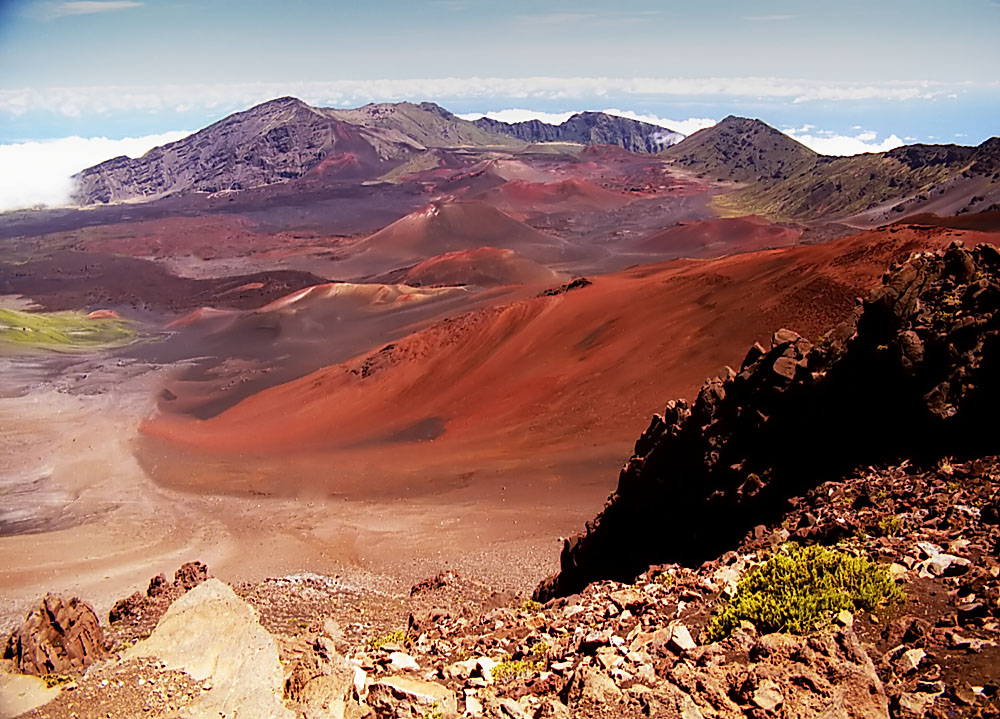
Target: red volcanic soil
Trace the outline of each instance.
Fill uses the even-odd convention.
[[[408,215],[353,246],[352,251],[355,255],[350,262],[356,265],[365,265],[370,268],[366,274],[374,275],[447,253],[489,247],[511,249],[533,260],[543,262],[555,262],[576,254],[559,238],[540,232],[481,202],[451,201],[439,201]]]
[[[483,287],[492,287],[512,285],[556,285],[567,280],[566,275],[554,271],[540,264],[521,256],[513,250],[490,247],[482,247],[477,249],[452,252],[430,258],[408,269],[391,273],[378,281],[399,283],[418,287],[437,286],[472,285]]]
[[[352,462],[389,484],[397,471],[432,473],[435,466],[484,466],[476,462],[536,462],[550,456],[553,468],[602,447],[616,447],[619,456],[669,397],[692,397],[704,380],[727,364],[737,367],[752,341],[765,341],[776,328],[787,327],[813,339],[849,314],[858,296],[872,288],[888,264],[915,251],[942,247],[959,238],[969,244],[999,239],[997,235],[934,228],[892,227],[817,245],[804,245],[708,260],[678,260],[600,277],[584,288],[469,313],[441,322],[371,353],[261,392],[208,420],[161,414],[145,422],[141,431],[183,451],[200,450],[217,457],[322,452],[323,463]],[[294,481],[283,474],[253,476],[255,491],[299,491],[304,487],[336,488],[336,476],[310,470]],[[246,490],[240,479],[229,479],[226,487]],[[200,482],[181,472],[176,482]]]
[[[683,222],[647,237],[636,243],[636,249],[645,252],[660,252],[692,257],[705,257],[747,252],[795,245],[803,233],[801,229],[772,223],[761,217],[751,215],[743,217],[687,222]]]
[[[157,363],[182,363],[170,380],[161,398],[171,412],[182,412],[201,417],[212,416],[264,388],[296,379],[324,366],[343,361],[415,331],[443,317],[482,306],[485,301],[497,302],[526,294],[500,290],[477,294],[463,287],[418,288],[395,284],[328,283],[304,288],[250,312],[201,308],[180,318],[166,327],[173,333],[155,343],[138,346],[131,350],[132,355]]]
[[[313,233],[257,232],[249,220],[233,215],[217,215],[196,217],[171,217],[154,220],[136,221],[82,228],[73,232],[50,235],[51,241],[69,240],[80,250],[138,257],[165,258],[190,256],[206,260],[237,257],[268,251],[287,251],[313,246],[320,242],[328,246],[336,244],[339,240],[319,237]]]
[[[504,211],[524,215],[557,212],[576,212],[592,210],[608,211],[622,207],[634,199],[601,188],[585,180],[574,178],[556,182],[538,183],[517,180],[511,181],[478,196],[478,198]]]
[[[409,178],[419,182],[428,183],[439,196],[470,197],[484,192],[510,181],[522,181],[534,183],[543,183],[558,179],[559,175],[547,168],[537,167],[524,161],[511,159],[488,159],[469,164],[458,164],[454,160],[446,166],[411,174]],[[547,163],[551,165],[551,158],[546,158]]]
[[[131,308],[185,312],[204,306],[244,309],[258,307],[300,288],[322,283],[326,280],[311,273],[287,270],[272,271],[215,279],[192,279],[173,275],[160,264],[147,260],[98,252],[62,250],[48,256],[21,263],[0,263],[0,294],[15,294],[30,298],[46,310],[101,308]]]
[[[977,213],[942,217],[932,213],[924,213],[911,216],[892,224],[897,225],[922,225],[981,231],[986,232],[1000,232],[1000,210],[994,210]]]

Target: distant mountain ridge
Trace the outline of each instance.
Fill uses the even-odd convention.
[[[744,185],[714,198],[713,203],[728,215],[758,215],[787,220],[832,220],[865,226],[884,224],[908,215],[929,212],[944,216],[984,210],[1000,202],[1000,138],[993,138],[976,147],[953,145],[908,145],[886,152],[843,157],[822,156],[760,120],[731,116],[686,138],[672,130],[626,118],[595,112],[577,113],[558,126],[538,121],[507,123],[491,119],[465,120],[432,102],[371,104],[355,109],[315,108],[293,97],[282,97],[233,114],[179,141],[153,149],[141,158],[118,157],[77,173],[74,200],[83,205],[152,200],[195,192],[213,193],[248,189],[296,181],[319,187],[386,180],[394,171],[403,178],[415,168],[437,167],[441,150],[516,153],[535,143],[557,142],[614,146],[633,153],[655,154],[680,168],[714,180],[733,181]]]
[[[432,103],[403,103],[372,105],[350,110],[314,108],[293,97],[284,97],[235,113],[179,141],[155,148],[140,158],[117,157],[76,174],[76,201],[86,204],[152,199],[195,191],[208,192],[245,189],[307,177],[352,180],[372,179],[431,147],[486,146],[512,146],[512,139],[486,132]]]
[[[992,138],[978,146],[910,144],[885,152],[842,157],[822,156],[759,120],[730,116],[713,126],[699,131],[661,153],[676,164],[710,178],[743,183],[747,186],[717,199],[719,205],[737,214],[761,214],[778,218],[801,219],[852,219],[878,224],[901,217],[902,213],[931,212],[950,215],[981,210],[1000,200],[1000,138]]]
[[[615,145],[632,152],[643,153],[656,153],[683,140],[684,134],[652,124],[601,112],[583,112],[575,114],[559,125],[550,124],[537,120],[509,123],[484,117],[474,121],[479,128],[497,134],[513,137],[530,143],[545,142],[570,142],[588,145],[595,144]]]
[[[600,113],[580,113],[558,127],[539,123],[530,127],[467,121],[431,102],[371,104],[352,109],[315,108],[293,97],[282,97],[233,114],[181,140],[153,149],[141,158],[117,157],[75,174],[76,189],[74,200],[83,205],[129,201],[144,201],[193,192],[215,192],[246,189],[295,180],[363,181],[376,179],[431,149],[464,147],[518,149],[528,142],[557,140],[590,144],[613,144],[637,152],[657,152],[683,136],[660,127]]]

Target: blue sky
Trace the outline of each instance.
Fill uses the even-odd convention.
[[[433,100],[459,113],[483,113],[514,109],[559,113],[587,109],[616,109],[690,128],[732,114],[754,115],[827,151],[854,151],[913,141],[977,143],[1000,132],[1000,0],[886,0],[862,2],[854,0],[716,0],[710,3],[621,0],[614,2],[423,0],[369,2],[224,0],[0,0],[0,147],[69,137],[134,138],[199,128],[230,113],[275,96],[294,94],[313,104],[355,106],[371,101]]]

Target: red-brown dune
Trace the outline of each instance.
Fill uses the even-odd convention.
[[[504,211],[524,215],[558,212],[575,212],[593,210],[607,211],[623,207],[634,199],[604,189],[588,181],[576,178],[572,178],[554,182],[540,183],[517,180],[510,181],[485,193],[481,194],[478,198]]]
[[[430,258],[408,269],[399,271],[379,280],[395,282],[416,287],[472,285],[482,287],[496,287],[512,285],[527,285],[552,286],[566,281],[567,276],[521,256],[513,250],[490,247],[452,252]]]
[[[346,451],[376,475],[380,465],[406,466],[407,471],[448,458],[457,466],[471,457],[516,461],[612,444],[627,445],[669,397],[692,396],[705,378],[729,364],[737,367],[751,342],[766,340],[775,328],[788,327],[813,338],[838,322],[875,283],[888,263],[917,250],[942,247],[959,238],[972,245],[998,236],[957,230],[893,227],[816,245],[805,245],[709,260],[679,260],[595,278],[591,286],[476,312],[440,322],[376,352],[261,392],[206,422],[162,414],[144,423],[142,431],[174,445],[215,453],[287,453],[301,450]],[[282,477],[253,477],[258,486],[281,487]],[[330,484],[317,476],[318,487]]]
[[[708,257],[789,246],[797,243],[802,233],[801,229],[773,223],[761,217],[750,215],[749,216],[689,222],[683,222],[642,239],[636,243],[636,249],[646,252],[669,252],[688,257]]]

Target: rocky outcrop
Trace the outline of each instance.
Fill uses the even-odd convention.
[[[151,636],[128,650],[124,656],[128,659],[153,657],[170,669],[179,669],[202,684],[203,693],[185,709],[187,717],[241,716],[247,719],[293,717],[293,713],[282,704],[284,675],[274,640],[260,625],[255,611],[226,585],[214,579],[207,579],[172,604]]]
[[[568,142],[590,145],[598,144],[618,146],[632,152],[643,153],[656,153],[683,140],[685,136],[675,131],[640,121],[599,112],[583,112],[574,115],[558,126],[536,120],[514,123],[508,123],[484,117],[475,121],[476,126],[491,132],[516,138],[528,142]]]
[[[730,550],[754,525],[767,524],[787,510],[788,500],[827,480],[840,477],[853,468],[907,458],[918,462],[998,453],[1000,445],[993,418],[1000,395],[1000,253],[984,244],[971,251],[955,244],[945,252],[917,255],[884,275],[882,286],[858,306],[852,316],[815,345],[787,329],[774,334],[769,347],[752,346],[738,373],[730,369],[705,384],[694,403],[672,400],[637,441],[634,454],[621,472],[618,488],[600,515],[586,525],[586,533],[564,541],[560,572],[539,585],[535,597],[544,599],[573,592],[598,578],[631,579],[652,564],[665,562],[698,563]]]
[[[457,708],[457,701],[454,693],[438,683],[397,675],[376,681],[369,689],[368,704],[373,708],[378,719],[408,719],[415,717],[455,715]]]
[[[296,703],[305,719],[343,719],[347,717],[360,717],[362,712],[358,700],[358,683],[364,691],[364,672],[349,665],[337,651],[333,640],[325,635],[315,638],[309,650],[299,658],[285,683],[285,698]]]
[[[12,659],[20,673],[37,675],[62,674],[81,670],[104,656],[104,634],[94,609],[87,603],[77,598],[67,599],[54,594],[47,594],[36,607],[31,610],[22,625],[8,637],[3,654],[3,658]]]
[[[172,582],[162,573],[151,578],[145,594],[138,591],[127,597],[117,601],[109,612],[108,621],[113,625],[124,622],[134,626],[144,625],[150,632],[173,601],[189,590],[211,577],[207,566],[200,561],[184,563],[176,572]]]

